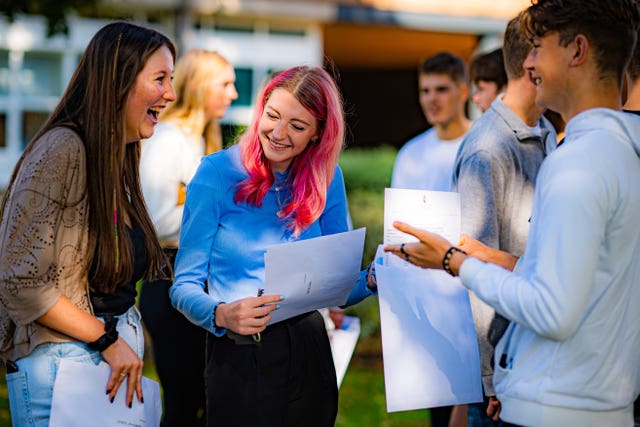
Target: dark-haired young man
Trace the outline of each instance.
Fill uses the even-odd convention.
[[[508,81],[503,55],[503,49],[499,48],[490,52],[478,55],[473,58],[469,65],[469,77],[470,81],[476,87],[471,96],[471,100],[475,103],[482,112],[486,111],[497,96],[506,90]]]
[[[494,385],[502,406],[501,418],[506,422],[530,426],[633,426],[633,403],[640,389],[640,285],[640,229],[637,225],[640,200],[640,117],[621,111],[620,89],[624,71],[637,38],[640,16],[635,0],[535,0],[523,16],[523,27],[532,40],[534,48],[525,62],[537,87],[536,102],[561,114],[566,123],[565,142],[546,158],[538,174],[527,247],[513,272],[461,252],[440,236],[398,222],[396,228],[420,238],[420,243],[408,243],[403,248],[411,262],[429,268],[444,266],[451,274],[460,276],[462,283],[512,322],[496,347]],[[400,256],[399,245],[388,245],[385,250]]]
[[[496,347],[494,385],[502,406],[501,418],[511,423],[538,426],[633,426],[633,402],[640,388],[640,312],[636,309],[640,302],[640,230],[637,226],[637,214],[640,210],[640,118],[621,112],[620,89],[624,71],[636,40],[640,18],[635,0],[537,0],[523,15],[523,27],[532,40],[534,48],[525,62],[537,87],[536,102],[559,113],[567,123],[565,143],[546,158],[538,176],[526,250],[513,273],[456,252],[450,259],[451,270],[460,274],[463,284],[512,322]]]
[[[509,21],[505,31],[503,51],[508,81],[506,92],[494,100],[488,110],[475,122],[464,138],[457,155],[453,176],[453,189],[460,193],[463,232],[489,246],[521,257],[525,249],[533,201],[533,193],[538,172],[544,158],[556,145],[556,135],[552,124],[542,116],[545,108],[535,104],[536,88],[523,64],[531,49],[531,44],[521,30],[520,16]],[[479,346],[485,403],[468,405],[468,419],[470,427],[496,426],[488,415],[497,417],[499,406],[493,385],[493,348],[509,323],[470,291],[470,298]]]
[[[419,101],[426,118],[432,128],[408,141],[401,149],[396,158],[393,170],[391,187],[399,188],[444,191],[449,191],[451,184],[451,174],[456,154],[462,138],[471,125],[465,114],[465,104],[469,95],[469,89],[466,81],[466,68],[464,63],[459,57],[447,52],[441,52],[425,60],[421,65],[418,76],[419,92]]]

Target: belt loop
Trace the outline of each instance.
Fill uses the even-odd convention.
[[[132,306],[133,312],[129,312],[128,315],[133,315],[137,316],[137,319],[134,320],[141,320],[142,318],[142,316],[137,306],[135,305]]]

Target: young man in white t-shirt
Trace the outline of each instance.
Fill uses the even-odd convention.
[[[430,57],[421,64],[418,78],[419,88],[419,102],[427,120],[432,127],[409,141],[402,147],[397,156],[393,170],[391,187],[398,188],[444,191],[450,191],[453,165],[457,151],[461,141],[471,124],[465,115],[465,104],[469,95],[465,63],[458,57],[446,51]]]

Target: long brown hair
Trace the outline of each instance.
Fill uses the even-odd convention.
[[[162,46],[167,46],[175,59],[176,49],[170,39],[156,31],[125,22],[116,22],[107,25],[98,31],[89,43],[69,84],[59,103],[47,121],[30,142],[16,165],[0,208],[0,212],[4,210],[8,194],[23,160],[32,149],[38,139],[51,129],[62,126],[73,129],[82,139],[86,151],[87,177],[86,196],[88,200],[89,243],[87,257],[84,268],[91,271],[90,283],[92,288],[102,291],[111,291],[131,278],[133,267],[133,250],[123,219],[123,213],[142,228],[145,238],[145,245],[149,262],[145,278],[160,276],[165,259],[143,199],[139,175],[140,141],[124,144],[125,103],[138,75],[151,55]]]

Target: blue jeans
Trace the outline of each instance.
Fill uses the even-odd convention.
[[[485,398],[485,403],[479,403],[469,404],[467,409],[468,419],[468,427],[503,427],[503,421],[494,421],[486,414],[487,406],[487,398]]]
[[[44,343],[37,346],[32,353],[16,361],[19,371],[6,375],[9,396],[10,408],[13,427],[48,427],[54,385],[60,360],[64,359],[77,362],[97,365],[106,364],[100,352],[90,350],[84,342],[65,342],[63,343]],[[117,329],[120,335],[142,359],[144,351],[144,339],[138,310],[132,306],[127,312],[118,317]],[[106,384],[96,386],[106,387]]]

